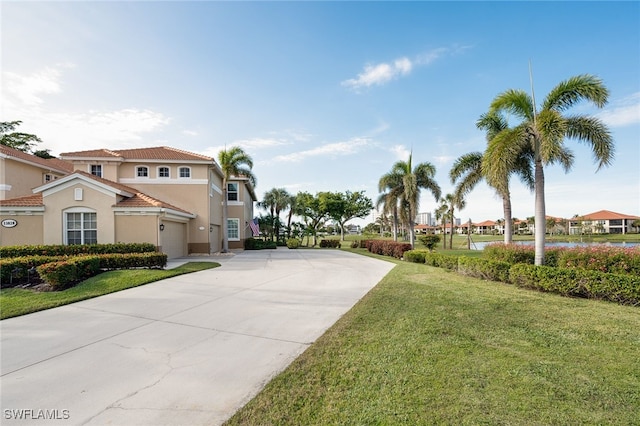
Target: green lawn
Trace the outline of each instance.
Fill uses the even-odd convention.
[[[31,290],[19,289],[1,289],[0,294],[0,319],[9,318],[59,306],[138,286],[174,276],[212,268],[220,266],[220,263],[208,262],[190,262],[176,268],[167,270],[147,269],[119,270],[106,272],[93,277],[67,290],[55,292],[35,292]]]
[[[640,308],[523,290],[508,285],[478,280],[424,265],[397,262],[397,266],[361,301],[230,420],[228,424],[270,425],[385,424],[499,424],[522,425],[574,424],[638,424],[640,410]]]

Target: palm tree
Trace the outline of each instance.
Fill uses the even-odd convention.
[[[545,219],[544,165],[560,163],[567,173],[573,164],[573,154],[564,144],[565,139],[575,139],[590,146],[599,169],[610,164],[613,158],[614,145],[608,128],[599,118],[587,115],[562,115],[566,110],[583,100],[589,101],[600,108],[607,104],[609,92],[600,79],[591,75],[579,75],[563,81],[553,88],[543,101],[538,111],[534,95],[530,96],[524,91],[510,89],[498,95],[491,104],[490,112],[505,112],[513,115],[521,120],[520,124],[513,128],[501,131],[490,142],[483,160],[483,169],[488,182],[499,186],[523,151],[533,151],[535,191],[535,265],[544,265]]]
[[[273,229],[272,242],[274,234],[276,241],[279,237],[281,220],[280,222],[280,212],[290,206],[291,195],[283,188],[274,188],[264,194],[263,201],[257,203],[258,206],[269,210],[271,216],[273,221]]]
[[[453,249],[453,238],[455,223],[454,213],[456,208],[460,209],[464,208],[466,204],[464,200],[459,194],[455,193],[445,195],[444,199],[448,208],[446,212],[450,221],[450,243],[449,245],[450,249]]]
[[[443,241],[443,248],[446,249],[446,228],[447,212],[449,211],[449,207],[445,198],[439,199],[440,205],[435,211],[436,221],[441,220],[442,227]]]
[[[415,241],[414,230],[414,221],[417,215],[419,205],[420,191],[422,188],[427,189],[433,194],[436,200],[440,197],[441,189],[434,179],[436,171],[435,166],[428,162],[420,163],[412,168],[412,155],[411,153],[407,162],[399,161],[394,164],[391,171],[380,178],[379,185],[380,190],[387,189],[387,196],[390,202],[396,201],[396,205],[407,226],[409,234],[409,241],[412,247]]]
[[[227,194],[228,190],[228,182],[231,177],[242,177],[248,179],[251,184],[255,187],[257,180],[252,171],[253,161],[251,157],[240,147],[231,147],[231,148],[223,150],[218,153],[218,159],[223,175],[223,245],[222,252],[227,253],[229,249],[228,244],[228,198]]]
[[[534,186],[533,174],[531,166],[532,152],[523,151],[514,163],[514,169],[504,176],[504,180],[499,185],[492,187],[503,200],[503,210],[505,221],[504,244],[512,243],[513,226],[512,211],[509,184],[510,175],[514,173],[518,175],[523,183],[532,190]],[[450,173],[451,183],[456,184],[455,194],[462,198],[472,191],[478,183],[485,179],[482,168],[483,154],[479,152],[472,152],[461,156],[455,161]],[[476,123],[477,127],[486,131],[486,138],[488,143],[499,133],[508,128],[508,124],[502,115],[496,113],[482,114]]]

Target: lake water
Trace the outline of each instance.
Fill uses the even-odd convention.
[[[598,243],[592,242],[546,242],[544,247],[579,247],[594,246],[617,247],[635,247],[640,245],[640,242],[602,242]],[[486,245],[492,244],[498,241],[492,241],[490,242],[478,242],[472,243],[471,248],[478,250],[483,250]],[[534,245],[534,241],[515,241],[514,244],[529,245]]]

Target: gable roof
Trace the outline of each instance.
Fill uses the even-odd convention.
[[[0,145],[0,156],[4,156],[5,158],[10,157],[20,162],[27,163],[37,167],[44,168],[42,169],[53,171],[64,174],[71,172],[73,169],[73,165],[69,162],[57,158],[53,159],[46,159],[9,147],[4,145]]]
[[[134,195],[134,196],[124,199],[116,204],[115,207],[136,208],[143,208],[154,207],[168,209],[183,213],[187,215],[195,217],[194,214],[183,209],[162,201],[143,193],[139,192]]]
[[[631,215],[627,215],[619,213],[606,210],[599,210],[601,211],[594,212],[580,217],[581,219],[596,220],[602,220],[623,219],[640,219],[640,217]]]
[[[42,193],[37,193],[39,194],[35,194],[19,197],[17,197],[12,199],[0,200],[0,206],[11,207],[44,207]]]
[[[197,161],[214,162],[214,158],[166,146],[160,147],[138,148],[133,149],[115,150],[102,149],[61,153],[60,156],[64,158],[74,159],[87,158],[96,158],[130,160],[167,160],[190,161]]]

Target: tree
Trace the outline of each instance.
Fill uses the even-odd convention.
[[[252,171],[253,161],[251,157],[240,147],[231,147],[231,148],[223,150],[218,153],[218,159],[223,175],[223,245],[222,252],[226,254],[229,250],[228,245],[228,182],[231,177],[243,177],[248,179],[251,184],[255,187],[257,180]]]
[[[451,250],[453,247],[453,236],[454,232],[455,220],[454,214],[456,208],[461,209],[465,207],[465,202],[458,193],[444,195],[444,201],[447,207],[446,215],[447,215],[450,222],[450,242],[449,246]],[[446,239],[446,232],[445,237]]]
[[[443,237],[443,248],[446,249],[446,228],[447,212],[449,211],[449,207],[447,203],[446,199],[442,198],[439,201],[440,205],[435,211],[436,220],[441,220],[442,229]]]
[[[408,161],[399,161],[394,164],[391,171],[380,178],[379,184],[379,188],[386,188],[390,201],[397,200],[400,215],[404,222],[407,226],[409,234],[409,241],[412,247],[414,246],[415,235],[414,234],[414,221],[418,212],[421,189],[428,189],[433,195],[436,200],[440,197],[441,191],[440,187],[434,179],[436,171],[435,166],[428,162],[420,163],[413,167],[412,162],[412,154],[410,154]]]
[[[263,201],[257,203],[258,207],[264,208],[269,210],[273,222],[272,227],[273,231],[271,235],[271,240],[274,241],[274,235],[276,240],[279,238],[281,222],[280,217],[280,212],[290,206],[291,195],[283,188],[274,188],[264,194]]]
[[[307,192],[299,192],[296,196],[296,203],[295,201],[296,210],[295,214],[303,219],[304,227],[307,238],[307,247],[309,243],[309,237],[313,235],[314,239],[313,246],[317,245],[317,235],[318,229],[324,225],[324,223],[328,217],[323,199],[326,193],[319,193],[315,196]]]
[[[13,121],[9,122],[0,122],[0,144],[22,151],[26,153],[31,153],[36,144],[43,142],[38,136],[31,134],[18,132],[14,132],[18,126],[22,124],[22,121]]]
[[[399,217],[398,206],[399,200],[394,191],[391,191],[395,184],[387,179],[387,175],[384,175],[380,180],[378,189],[381,193],[376,202],[376,209],[382,207],[382,215],[391,215],[392,219],[392,225],[393,240],[397,241],[398,237],[399,221]]]
[[[492,187],[501,198],[503,202],[503,211],[505,222],[504,243],[508,244],[512,242],[513,227],[512,210],[509,183],[510,175],[514,173],[518,175],[523,183],[532,190],[534,185],[533,176],[531,165],[532,152],[522,151],[517,161],[513,162],[515,167],[506,174],[500,184]],[[462,199],[472,191],[478,183],[485,179],[483,168],[483,154],[479,152],[472,152],[461,156],[455,161],[450,173],[450,177],[452,184],[456,185],[455,194]],[[488,143],[500,132],[508,128],[508,124],[502,115],[495,113],[483,114],[476,123],[477,127],[486,131],[486,139]]]
[[[485,153],[484,164],[488,181],[492,184],[502,182],[523,151],[533,151],[535,198],[535,265],[544,265],[545,230],[545,193],[544,166],[555,163],[560,163],[567,173],[573,165],[574,155],[564,144],[565,139],[575,139],[590,146],[599,169],[610,164],[613,158],[614,145],[608,128],[599,118],[587,115],[562,115],[570,108],[581,101],[588,101],[600,108],[607,104],[609,92],[601,80],[594,76],[586,74],[569,78],[555,86],[544,99],[538,111],[534,93],[530,97],[525,91],[510,89],[498,95],[491,103],[490,112],[508,113],[520,119],[520,123],[514,128],[503,130],[492,139]]]
[[[332,192],[326,193],[324,199],[327,215],[339,225],[341,236],[341,240],[344,241],[344,228],[347,221],[356,218],[363,218],[367,216],[373,208],[372,200],[365,196],[363,191],[357,191],[355,192],[347,191],[344,193],[338,192],[334,193]]]

